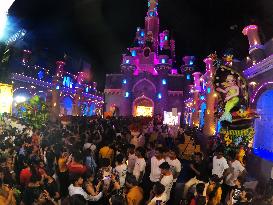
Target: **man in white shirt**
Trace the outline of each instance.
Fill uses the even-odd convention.
[[[229,166],[226,159],[223,156],[223,150],[222,148],[218,148],[218,150],[216,152],[216,156],[213,157],[213,164],[212,175],[217,175],[221,180],[228,174],[228,170]]]
[[[141,182],[144,175],[146,166],[146,162],[144,158],[145,154],[145,149],[142,147],[138,147],[136,150],[136,154],[137,158],[135,162],[134,171],[133,169],[133,174],[136,178],[138,182]]]
[[[244,167],[241,163],[240,161],[236,160],[236,153],[231,153],[230,156],[229,166],[230,168],[230,173],[227,175],[226,180],[225,179],[227,185],[232,187],[235,186],[235,181],[237,180],[238,176],[243,175],[247,172],[246,171]]]
[[[173,184],[173,175],[171,169],[170,171],[170,166],[167,162],[163,162],[159,167],[161,169],[162,179],[161,177],[160,183],[164,185],[165,187],[165,192],[167,200],[167,202],[170,198],[171,191]]]
[[[97,195],[96,196],[92,196],[88,194],[84,191],[82,187],[83,183],[83,178],[79,175],[75,175],[74,177],[73,175],[72,184],[68,187],[69,195],[70,196],[77,195],[81,195],[83,196],[85,200],[90,201],[98,201],[102,196],[102,192],[101,192]]]
[[[165,163],[165,158],[164,160],[163,155],[164,151],[163,148],[159,147],[160,148],[156,148],[155,153],[155,157],[154,155],[151,159],[151,166],[150,181],[154,183],[160,181],[161,173],[161,171],[159,167],[164,161]]]
[[[153,189],[150,195],[150,199],[148,201],[148,205],[158,205],[158,204],[162,205],[166,205],[167,201],[167,197],[165,192],[165,188],[164,185],[159,182],[157,182],[153,187]]]
[[[128,172],[132,174],[134,169],[136,159],[137,159],[135,152],[135,145],[131,144],[130,143],[128,150]]]
[[[181,162],[177,159],[177,155],[178,151],[176,150],[169,150],[168,155],[166,158],[166,163],[167,161],[169,165],[170,165],[172,173],[173,173],[174,181],[173,179],[174,183],[177,181],[177,177],[178,177],[181,171]]]
[[[122,154],[118,154],[116,157],[116,166],[114,170],[114,172],[116,172],[119,177],[119,181],[120,187],[124,187],[127,171],[127,165],[125,163],[124,158]]]
[[[223,200],[222,201],[226,198],[227,194],[231,191],[234,186],[236,185],[235,182],[239,176],[247,174],[245,169],[241,163],[240,161],[236,160],[236,152],[231,152],[229,155],[230,161],[229,159],[228,165],[229,163],[229,173],[226,177],[225,182],[222,186],[222,196]]]

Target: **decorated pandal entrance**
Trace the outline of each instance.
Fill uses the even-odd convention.
[[[136,117],[141,116],[148,117],[152,117],[154,113],[154,102],[150,99],[144,96],[141,97],[136,99],[133,104],[133,116]]]

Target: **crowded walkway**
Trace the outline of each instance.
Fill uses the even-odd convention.
[[[77,120],[65,126],[60,123],[50,124],[39,130],[34,129],[29,125],[23,125],[16,118],[6,118],[1,121],[0,150],[0,205],[56,205],[60,204],[71,205],[93,204],[98,205],[207,205],[231,204],[242,205],[254,204],[261,205],[273,204],[273,179],[269,180],[265,187],[258,185],[254,186],[247,186],[249,174],[245,167],[246,162],[242,161],[236,151],[231,151],[227,153],[223,146],[211,147],[206,150],[200,147],[198,134],[187,128],[165,126],[152,120],[143,119],[135,120],[131,118],[120,118]]]

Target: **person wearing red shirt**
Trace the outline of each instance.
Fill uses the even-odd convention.
[[[68,165],[68,168],[69,174],[75,175],[79,174],[77,175],[83,175],[85,174],[87,170],[86,166],[81,163],[81,158],[79,154],[75,154],[73,157],[73,161]]]

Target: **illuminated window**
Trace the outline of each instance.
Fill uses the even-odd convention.
[[[87,93],[89,89],[88,88],[87,86],[85,90]]]
[[[190,74],[187,74],[186,79],[189,80],[191,79]]]
[[[164,64],[166,63],[166,59],[161,59],[161,63]]]
[[[125,95],[126,98],[130,97],[129,96],[129,92],[126,92]]]
[[[136,111],[136,116],[150,116],[150,118],[153,114],[153,107],[143,106],[137,106]]]
[[[123,79],[122,83],[125,84],[127,84],[127,80],[125,79]]]
[[[65,76],[63,79],[63,85],[67,87],[70,87],[71,85],[71,78],[69,76]]]
[[[159,98],[157,99],[162,99],[162,94],[160,93],[158,93],[157,97]]]
[[[168,40],[168,36],[166,36],[163,38],[167,41]]]
[[[131,54],[134,58],[136,55],[136,51],[134,49],[132,52],[131,50]]]
[[[165,85],[167,84],[166,79],[162,79],[162,84]]]

